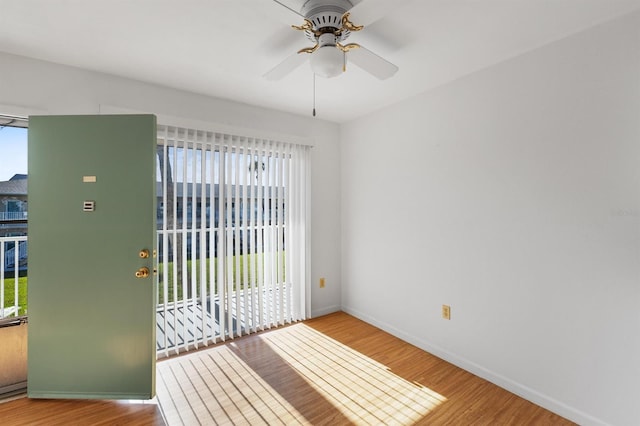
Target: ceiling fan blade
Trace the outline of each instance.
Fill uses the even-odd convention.
[[[377,21],[387,15],[403,7],[414,0],[398,0],[394,1],[384,0],[360,0],[354,7],[350,9],[351,14],[351,18],[354,24],[367,26]]]
[[[383,80],[391,77],[400,69],[395,65],[379,56],[367,49],[361,46],[361,47],[350,50],[347,55],[348,61],[356,65],[379,79]]]
[[[308,54],[301,54],[295,53],[288,57],[269,71],[265,73],[263,77],[271,81],[275,81],[281,79],[293,71],[297,68],[303,63],[308,60],[309,56]]]
[[[301,12],[295,10],[295,5],[290,5],[286,3],[291,3],[291,0],[275,0],[271,1],[267,0],[238,0],[233,1],[246,9],[246,14],[251,14],[260,16],[260,19],[266,23],[273,23],[280,22],[288,27],[292,24],[297,23],[302,23],[304,18],[300,13]]]
[[[296,8],[300,8],[290,1],[276,0],[272,0],[277,4],[291,12],[291,14],[295,16],[296,14],[298,18],[300,18],[305,19],[304,15],[301,14],[299,10],[296,10]]]

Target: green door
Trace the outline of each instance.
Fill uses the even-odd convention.
[[[155,176],[156,118],[151,115],[120,115],[116,116],[35,116],[29,118],[29,169],[28,198],[29,202],[28,395],[32,398],[148,399],[155,395],[155,316],[156,298],[154,269],[155,229]],[[146,268],[151,272],[146,277],[142,268]]]

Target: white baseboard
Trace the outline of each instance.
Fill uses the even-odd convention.
[[[438,357],[459,367],[544,408],[583,426],[608,426],[605,422],[588,414],[508,378],[483,367],[465,358],[461,357],[427,341],[411,335],[387,323],[378,320],[357,310],[342,305],[342,311],[347,313],[385,331]]]

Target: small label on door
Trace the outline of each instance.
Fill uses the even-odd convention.
[[[96,181],[96,176],[83,176],[83,183],[95,183]]]
[[[86,212],[94,212],[95,210],[95,201],[87,200],[83,202],[83,211]]]

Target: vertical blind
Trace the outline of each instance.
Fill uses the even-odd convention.
[[[159,356],[165,356],[306,318],[307,312],[309,197],[309,147],[279,141],[168,126],[158,126],[158,133],[158,305],[157,347]]]

